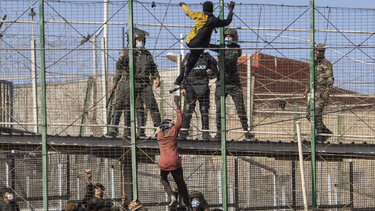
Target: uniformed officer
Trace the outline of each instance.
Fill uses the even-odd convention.
[[[316,130],[317,134],[316,139],[317,141],[324,142],[329,136],[319,135],[320,133],[327,134],[332,134],[332,131],[325,126],[323,122],[322,116],[324,108],[326,105],[329,98],[329,94],[334,82],[333,70],[332,65],[325,57],[325,52],[326,48],[324,44],[317,44],[314,51],[315,55],[315,70],[314,74],[315,78],[315,118]],[[308,99],[307,109],[307,113],[306,117],[310,122],[310,105]],[[304,97],[307,97],[310,90],[310,86],[308,85],[305,90]]]
[[[160,87],[160,77],[156,65],[150,52],[145,47],[147,32],[139,29],[135,28],[133,33],[134,35],[134,47],[136,48],[134,51],[134,80],[135,96],[137,112],[138,132],[138,136],[145,136],[145,117],[144,104],[150,111],[154,127],[156,127],[160,124],[161,120],[158,106],[153,93],[152,86],[152,80],[155,80],[155,87]],[[124,131],[124,137],[130,136],[130,104],[129,71],[129,61],[128,50],[121,51],[120,58],[116,65],[116,72],[113,81],[114,84],[112,89],[116,89],[116,98],[114,110],[115,110],[113,115],[111,125],[118,125],[122,112],[124,112],[124,122],[127,127]],[[107,135],[112,136],[117,134],[118,132],[117,128],[111,127]]]
[[[237,67],[237,59],[241,56],[242,52],[239,45],[237,44],[238,38],[238,34],[236,29],[227,28],[224,29],[225,47],[224,53],[225,65],[225,99],[229,93],[235,104],[236,110],[244,131],[246,139],[250,139],[254,136],[248,132],[248,119],[246,115],[246,111],[244,105],[242,86],[241,84]],[[215,97],[216,107],[216,111],[217,135],[215,136],[215,140],[221,140],[221,100],[220,102],[221,95],[221,91],[220,80],[219,76],[216,85]],[[218,47],[220,46],[211,44],[210,46],[211,50],[219,52]]]
[[[217,63],[215,59],[208,53],[203,53],[200,57],[196,64],[189,74],[186,78],[185,88],[181,90],[181,94],[185,95],[184,117],[183,119],[182,130],[179,137],[183,139],[187,137],[193,112],[195,111],[196,102],[199,101],[199,105],[200,109],[202,126],[202,140],[210,140],[211,138],[209,132],[209,119],[208,114],[210,105],[209,98],[210,94],[209,83],[209,79],[214,78],[218,74]],[[176,84],[181,84],[184,77],[184,67],[181,67],[180,74],[176,80]],[[183,63],[186,63],[190,55],[188,53],[184,59]]]
[[[0,210],[3,211],[20,211],[19,207],[15,199],[15,195],[14,190],[8,187],[4,187],[0,189],[0,194],[2,198],[0,200]]]

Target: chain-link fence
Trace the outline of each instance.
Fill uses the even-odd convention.
[[[191,111],[191,123],[184,125],[181,132],[187,136],[178,139],[184,176],[189,192],[198,191],[203,193],[211,209],[223,207],[222,192],[226,191],[228,210],[289,210],[304,209],[303,187],[306,187],[307,205],[311,207],[315,200],[319,208],[333,209],[374,209],[373,171],[374,163],[374,82],[375,9],[314,7],[315,17],[310,20],[310,6],[272,5],[240,3],[236,5],[230,27],[237,30],[239,47],[233,48],[241,53],[236,63],[239,79],[238,83],[227,84],[226,111],[227,167],[226,174],[222,174],[222,160],[220,140],[216,139],[220,120],[217,109],[220,104],[220,84],[215,73],[207,77],[204,94],[199,94],[201,88],[193,83],[182,98],[185,122]],[[118,112],[116,105],[120,87],[111,98],[111,92],[121,50],[128,50],[128,1],[15,0],[2,0],[0,4],[0,147],[0,185],[13,188],[20,210],[42,210],[43,191],[42,182],[41,110],[46,109],[48,157],[48,182],[49,210],[62,210],[69,201],[80,205],[84,200],[88,184],[101,183],[105,188],[103,197],[120,206],[125,195],[128,203],[136,197],[150,210],[168,210],[169,198],[161,185],[158,163],[160,156],[156,136],[158,120],[177,118],[172,96],[169,91],[179,86],[174,83],[184,65],[183,60],[189,49],[185,40],[194,23],[175,2],[133,1],[133,26],[148,33],[145,45],[157,67],[160,83],[156,82],[154,74],[135,82],[136,92],[135,112],[137,165],[132,165],[131,139],[123,133],[130,129],[124,116],[131,106],[123,107],[124,114]],[[334,82],[332,88],[325,84],[326,90],[315,89],[315,113],[321,111],[324,124],[332,133],[317,131],[317,137],[323,137],[324,143],[310,140],[310,123],[307,119],[308,96],[304,96],[310,83],[310,25],[313,21],[315,25],[315,42],[326,45],[325,56],[332,65]],[[45,34],[40,33],[39,2],[44,2]],[[304,163],[299,161],[297,122],[300,122]],[[41,50],[45,50],[45,86],[41,84]],[[212,33],[211,44],[220,44],[219,29]],[[117,138],[105,136],[113,126],[119,129]],[[202,11],[202,4],[187,4],[191,11]],[[46,88],[46,108],[41,105],[41,91]],[[220,60],[215,49],[205,49],[216,61]],[[112,125],[115,114],[122,116],[118,125]],[[217,17],[220,7],[215,1],[213,14]],[[235,79],[236,70],[228,68],[227,73]],[[91,179],[84,173],[88,169],[93,170]],[[222,187],[223,175],[226,175],[227,187]],[[45,41],[45,49],[40,48],[41,36]],[[138,197],[133,194],[135,182],[138,190]],[[202,75],[194,75],[191,80],[199,80]],[[316,148],[316,159],[311,152],[311,147]],[[304,182],[301,178],[302,163],[304,167]],[[137,179],[131,174],[136,166]],[[208,123],[203,117],[207,108]],[[224,12],[226,17],[228,9],[225,5]],[[174,188],[173,178],[168,176]],[[147,86],[152,92],[145,91]],[[207,101],[200,101],[204,96]],[[179,206],[184,206],[180,199]]]

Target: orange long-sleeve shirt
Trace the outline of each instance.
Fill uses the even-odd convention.
[[[159,168],[166,171],[172,171],[177,169],[181,167],[181,160],[179,156],[177,142],[177,138],[180,130],[182,126],[182,113],[180,109],[178,109],[177,112],[177,119],[174,125],[169,129],[167,134],[166,135],[161,131],[157,134],[157,138],[159,146],[160,153]]]

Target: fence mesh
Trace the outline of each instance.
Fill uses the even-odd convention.
[[[147,137],[137,137],[137,182],[132,179],[131,139],[122,136],[126,127],[122,116],[119,126],[119,135],[116,139],[105,136],[111,124],[115,103],[114,99],[107,105],[121,50],[128,48],[128,1],[98,1],[44,0],[46,97],[48,156],[48,205],[51,210],[63,210],[68,201],[79,203],[84,199],[89,179],[83,170],[92,169],[92,184],[101,183],[104,187],[104,198],[119,205],[126,194],[128,203],[134,198],[132,186],[135,181],[138,186],[138,199],[150,210],[168,210],[169,199],[161,184],[158,163],[160,156],[155,136],[158,123],[153,122],[154,110],[149,108],[149,99],[140,102],[136,113],[145,112],[146,123],[143,127]],[[240,79],[239,90],[226,98],[227,178],[228,210],[291,210],[304,209],[302,187],[306,187],[308,205],[312,206],[312,181],[310,122],[305,118],[308,101],[303,95],[310,81],[310,25],[309,6],[252,4],[243,3],[236,5],[232,22],[229,27],[237,30],[242,53],[237,62]],[[374,165],[374,79],[375,9],[315,7],[315,42],[326,45],[325,57],[333,64],[334,83],[323,112],[323,123],[334,133],[323,143],[317,143],[316,180],[316,201],[319,208],[350,210],[374,209],[373,169]],[[39,0],[1,0],[0,5],[0,137],[0,186],[13,188],[20,210],[42,210],[42,192],[41,107],[39,5]],[[195,22],[184,14],[180,6],[172,1],[168,3],[134,1],[133,26],[148,32],[145,46],[152,55],[161,79],[160,88],[153,81],[152,90],[161,119],[176,119],[173,95],[168,91],[177,87],[174,83],[179,74],[183,59],[189,51],[184,39]],[[208,81],[209,92],[208,129],[211,138],[207,141],[202,137],[205,131],[199,102],[195,107],[189,128],[181,130],[188,133],[187,139],[178,139],[184,176],[189,192],[198,191],[203,193],[211,209],[222,207],[222,164],[220,142],[214,139],[217,132],[216,76]],[[238,113],[241,108],[235,99],[243,98],[247,128],[255,137],[247,140]],[[298,162],[296,122],[300,122],[304,162]],[[192,11],[201,11],[202,4],[187,4]],[[219,44],[219,34],[214,31],[211,44]],[[184,115],[191,104],[185,95]],[[214,2],[214,14],[219,15],[219,5]],[[205,49],[217,61],[218,53]],[[301,165],[303,165],[305,184],[301,180]],[[176,186],[170,174],[171,187]]]

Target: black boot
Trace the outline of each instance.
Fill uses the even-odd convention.
[[[254,135],[247,131],[245,133],[245,139],[250,140],[254,138]]]
[[[317,142],[321,142],[322,143],[326,141],[326,140],[332,136],[329,135],[334,133],[326,127],[324,126],[323,128],[319,129],[317,129],[317,135],[315,139]]]
[[[138,128],[138,132],[137,136],[140,137],[144,138],[146,137],[145,130],[145,117],[144,112],[140,112],[137,114]]]
[[[221,141],[221,133],[217,133],[213,140],[216,141]]]
[[[147,137],[145,133],[145,129],[143,128],[138,128],[138,132],[137,136],[141,138],[146,138]]]
[[[119,124],[120,119],[122,114],[121,107],[122,106],[116,105],[115,106],[115,111],[112,118],[111,125],[113,125],[118,126]],[[117,127],[109,127],[108,129],[108,133],[107,131],[106,136],[110,136],[115,137],[119,134],[118,129]]]
[[[210,136],[209,132],[206,131],[202,133],[202,140],[211,140],[211,136]]]
[[[186,130],[181,130],[179,134],[178,138],[182,140],[186,140],[188,136],[188,131]]]
[[[118,130],[114,130],[118,128],[109,128],[107,134],[106,132],[105,136],[116,137],[118,134]]]
[[[129,128],[125,128],[124,131],[124,133],[122,137],[125,139],[127,139],[131,138],[131,129]]]

